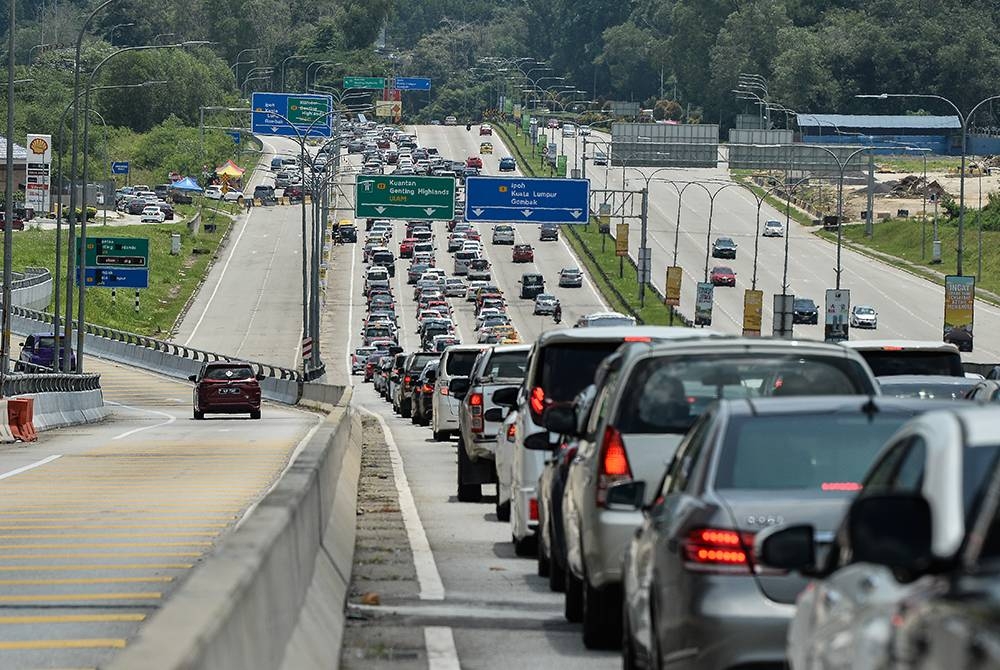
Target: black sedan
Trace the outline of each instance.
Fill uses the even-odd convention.
[[[715,240],[712,249],[712,257],[716,258],[735,259],[737,252],[737,245],[730,237],[720,237]]]
[[[796,298],[793,303],[793,324],[818,324],[818,307],[812,299],[804,298]]]

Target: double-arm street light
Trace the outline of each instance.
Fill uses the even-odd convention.
[[[285,68],[289,60],[306,58],[306,56],[299,54],[292,54],[282,60],[280,67],[280,90],[285,93],[286,89]]]
[[[115,32],[121,28],[132,27],[136,26],[134,22],[128,22],[126,23],[121,23],[113,25],[109,33],[109,42],[111,46],[114,46],[114,42]]]
[[[237,83],[240,82],[238,69],[241,64],[256,64],[256,60],[242,61],[241,59],[244,54],[260,52],[261,48],[247,48],[238,52],[235,62],[230,67],[230,69],[233,73],[234,79]]]
[[[934,94],[884,93],[879,94],[859,94],[854,97],[884,100],[890,98],[910,98],[933,99],[947,103],[956,113],[960,121],[962,134],[961,145],[959,216],[957,242],[957,259],[956,272],[958,276],[963,276],[964,233],[966,160],[968,124],[977,110],[983,105],[994,100],[1000,99],[1000,95],[989,96],[974,105],[965,116],[956,104],[946,97]]]

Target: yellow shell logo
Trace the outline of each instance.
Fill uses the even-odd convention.
[[[383,182],[379,182],[381,183],[376,184],[376,188],[382,190],[386,189],[387,188],[387,184]]]
[[[499,192],[504,193],[505,193],[508,191],[508,187],[504,185],[502,185],[498,187]]]
[[[33,153],[40,155],[42,155],[49,149],[49,144],[43,138],[37,137],[30,142],[29,146]]]

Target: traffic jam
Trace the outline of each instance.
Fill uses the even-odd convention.
[[[428,429],[429,438],[455,448],[454,497],[458,504],[494,501],[496,523],[508,524],[513,548],[562,599],[566,622],[577,624],[586,649],[620,651],[624,668],[1000,668],[1000,652],[977,642],[988,621],[975,615],[978,607],[995,606],[996,582],[990,578],[1000,556],[1000,411],[990,406],[1000,395],[1000,381],[965,371],[958,349],[948,343],[880,340],[838,343],[729,336],[704,328],[637,325],[634,317],[598,312],[561,324],[562,307],[540,273],[524,272],[512,296],[495,280],[493,263],[533,263],[533,249],[507,224],[471,224],[458,217],[442,227],[418,220],[363,219],[363,341],[350,354],[352,373],[370,385],[398,416]],[[366,127],[365,170],[383,170],[387,152],[403,174],[450,174],[464,181],[460,163],[438,157],[395,128]],[[533,341],[525,341],[509,314],[512,302],[530,306],[530,315],[550,323]],[[559,287],[582,287],[585,274],[575,267],[558,270]],[[472,311],[474,340],[460,337],[455,313]],[[402,324],[412,325],[418,346],[403,347]],[[734,281],[731,269],[719,267],[712,282]],[[451,267],[440,267],[442,249]]]

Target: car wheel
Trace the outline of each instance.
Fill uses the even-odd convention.
[[[538,545],[536,552],[537,554],[537,575],[541,577],[548,577],[550,574],[551,560],[544,547],[544,543],[539,541],[535,543]]]
[[[250,418],[253,420],[259,420],[261,417],[261,412],[260,410],[250,411]]]
[[[549,586],[551,591],[556,592],[563,592],[566,588],[566,571],[560,563],[557,557],[550,555],[549,562]]]
[[[402,418],[410,418],[412,413],[412,406],[410,401],[405,401],[400,403],[399,413]]]
[[[508,500],[502,503],[497,502],[495,506],[495,510],[498,522],[509,522],[510,518],[510,501]]]
[[[568,568],[565,573],[566,577],[565,582],[564,616],[569,622],[578,623],[582,620],[583,612],[583,582],[575,577]]]
[[[434,431],[432,435],[433,440],[442,442],[447,441],[449,437],[449,433],[446,431]]]
[[[622,666],[623,670],[645,670],[645,664],[639,662],[633,643],[629,621],[627,608],[623,600],[622,623]]]
[[[604,587],[593,587],[586,578],[583,590],[583,639],[585,647],[589,649],[614,649],[621,643],[620,633],[622,626],[621,617],[622,607],[621,588],[617,584]]]
[[[204,418],[204,412],[196,410],[194,410],[193,413],[193,418],[196,420],[203,420]]]
[[[519,540],[512,536],[512,541],[514,545],[516,555],[520,557],[531,557],[536,555],[537,549],[537,539],[536,535],[532,533]]]
[[[465,449],[464,443],[460,438],[457,448],[458,453],[457,472],[457,499],[461,502],[480,502],[482,494],[480,484],[462,484],[466,477],[466,470],[472,466]]]

